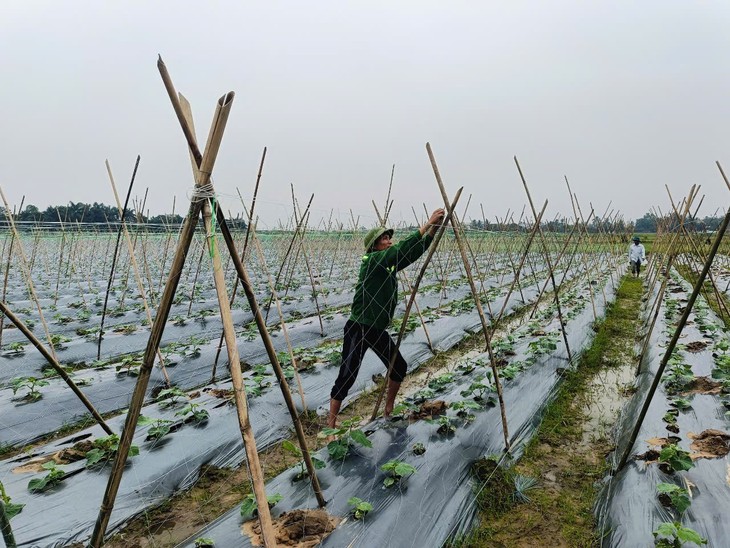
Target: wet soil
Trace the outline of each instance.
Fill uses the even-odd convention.
[[[307,510],[298,510],[284,513],[272,521],[277,545],[301,548],[313,548],[322,542],[336,527],[342,518],[330,515],[323,509]],[[251,540],[254,546],[264,546],[259,520],[252,520],[247,522],[242,526],[242,530]]]

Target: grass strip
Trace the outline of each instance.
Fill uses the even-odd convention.
[[[493,459],[485,459],[475,464],[474,473],[480,483],[478,487],[479,524],[466,538],[456,540],[451,544],[462,548],[488,546],[500,547],[533,545],[586,547],[598,544],[598,535],[592,510],[597,493],[597,482],[604,476],[608,465],[604,456],[614,448],[604,429],[599,432],[591,431],[587,409],[592,400],[598,373],[624,366],[632,367],[634,356],[633,351],[640,325],[640,310],[643,291],[641,279],[624,276],[618,288],[617,298],[607,309],[605,317],[594,325],[596,334],[591,346],[581,355],[577,369],[567,371],[554,399],[548,406],[536,434],[526,447],[523,457],[512,468],[502,469],[496,467]],[[524,478],[537,478],[536,486]],[[622,395],[617,388],[617,398]]]

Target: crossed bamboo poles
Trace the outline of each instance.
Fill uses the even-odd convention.
[[[219,100],[219,113],[212,129],[205,154],[201,155],[197,147],[192,130],[192,120],[187,103],[182,97],[178,98],[177,106],[171,91],[171,97],[190,147],[194,162],[193,166],[197,187],[209,187],[205,196],[199,196],[198,200],[191,204],[187,222],[182,231],[178,249],[172,263],[181,267],[190,244],[197,219],[197,214],[202,212],[208,246],[213,261],[217,292],[224,326],[232,328],[225,331],[228,352],[230,364],[238,364],[235,340],[229,338],[233,333],[230,315],[230,305],[225,305],[228,301],[225,291],[225,284],[222,278],[222,266],[212,230],[214,213],[226,244],[231,252],[230,257],[236,267],[238,277],[243,283],[244,289],[248,288],[247,295],[250,303],[255,303],[243,264],[236,251],[235,246],[226,226],[222,211],[217,203],[211,204],[209,198],[214,197],[210,176],[225,125],[225,121],[234,96],[230,93]],[[453,203],[449,203],[429,145],[428,150],[442,195],[450,215],[447,220],[452,226],[470,286],[482,323],[488,350],[490,351],[490,360],[494,366],[494,358],[491,351],[489,330],[484,313],[481,307],[481,297],[475,286],[466,251],[468,247],[468,242],[463,242],[460,236],[463,230],[454,211],[460,192],[457,195]],[[176,274],[174,266],[160,302],[160,310],[154,322],[143,365],[140,375],[142,381],[142,371],[148,376],[144,381],[145,387],[149,377],[149,372],[151,368],[150,353],[154,354],[157,350],[169,309],[170,299],[176,289],[168,289],[179,282],[181,268],[177,270]],[[238,379],[233,370],[237,369],[233,366],[232,371],[233,382],[236,390],[239,415],[244,443],[247,447],[247,454],[250,458],[248,449],[251,445],[255,454],[255,440],[246,433],[249,428],[245,399],[239,372]],[[107,496],[113,490],[108,487],[105,496],[105,502],[100,510],[100,516],[92,539],[92,543],[102,540],[113,504],[113,495],[110,502]],[[118,454],[122,456],[121,461],[125,460],[128,448],[139,413],[139,409],[136,410],[137,417],[130,421],[130,417],[134,415],[132,408],[142,402],[134,402],[130,409],[122,436],[122,440]],[[499,384],[499,379],[495,365],[494,374],[501,406],[506,447],[509,448],[509,441],[506,426],[506,417]],[[538,216],[534,208],[535,218],[534,228],[531,232],[532,239],[538,232],[543,239],[540,223],[544,211],[544,207]],[[118,458],[110,480],[110,486],[116,473],[121,479],[121,469],[118,465]],[[516,274],[512,285],[519,282],[519,269],[512,267]],[[261,321],[260,312],[256,309],[257,323],[261,329]],[[543,245],[546,255],[546,260],[549,261],[548,249],[547,245],[543,240]],[[274,355],[272,362],[276,372],[278,364]],[[523,263],[529,249],[529,241],[523,256]],[[264,324],[261,337],[265,339],[266,330]],[[135,393],[135,397],[139,391],[139,386],[144,383],[139,381]],[[262,512],[260,507],[262,523],[266,512]],[[386,210],[386,216],[392,205],[392,201]],[[316,481],[316,477],[312,469],[311,477]],[[445,227],[442,227],[439,237],[443,235]],[[557,287],[553,278],[556,296]],[[262,493],[257,492],[257,501]],[[552,276],[552,266],[548,266]],[[415,284],[414,295],[417,290],[417,284]],[[157,339],[155,345],[150,343]],[[144,387],[140,390],[144,395]],[[253,460],[249,459],[250,466]],[[265,493],[262,498],[265,502]],[[162,64],[161,71],[165,68]],[[436,248],[437,242],[432,247]],[[118,483],[113,489],[118,488]],[[170,93],[171,83],[168,89]]]
[[[709,276],[710,270],[723,238],[730,222],[730,208],[728,208],[710,248],[705,258],[701,272],[697,276],[693,288],[672,336],[667,346],[642,405],[639,415],[633,427],[628,441],[614,469],[614,473],[620,471],[627,463],[631,455],[640,430],[669,360],[674,351],[698,296],[702,290],[705,281]],[[640,367],[659,312],[661,301],[665,293],[672,266],[678,254],[679,243],[682,239],[681,235],[689,237],[684,225],[686,219],[699,188],[693,185],[688,196],[684,201],[681,214],[671,201],[679,224],[675,230],[669,232],[671,239],[666,249],[667,261],[663,268],[664,276],[656,298],[651,309],[655,311],[653,315],[650,327],[644,335],[645,341],[639,361],[638,369]],[[730,191],[730,183],[720,163],[715,162],[726,185]],[[661,270],[658,266],[656,258],[654,264],[655,275],[653,279],[654,285],[658,279]]]
[[[249,418],[230,308],[222,266],[213,228],[214,215],[251,307],[261,336],[292,418],[314,492],[320,506],[325,504],[299,418],[263,318],[257,304],[247,272],[239,256],[222,211],[215,197],[211,176],[235,93],[230,92],[219,99],[204,153],[200,153],[194,133],[190,108],[186,100],[176,92],[163,61],[159,57],[158,68],[189,147],[195,179],[195,191],[180,237],[169,274],[151,330],[150,335],[110,476],[90,543],[95,548],[101,546],[121,480],[123,469],[141,410],[153,363],[154,355],[159,345],[198,218],[202,214],[209,251],[213,262],[214,277],[225,337],[239,423],[254,490],[265,546],[276,546],[275,538],[254,437]]]

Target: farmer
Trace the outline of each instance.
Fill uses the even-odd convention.
[[[645,249],[638,236],[633,237],[633,243],[629,249],[629,260],[631,268],[631,272],[637,277],[639,276],[641,264],[645,261]]]
[[[341,364],[339,374],[332,389],[328,422],[329,427],[334,428],[341,404],[356,380],[362,359],[367,349],[372,349],[387,368],[390,363],[392,353],[396,348],[394,342],[386,330],[392,321],[397,302],[397,272],[405,268],[418,259],[427,249],[444,217],[444,209],[436,209],[425,224],[396,244],[392,243],[393,229],[382,227],[371,229],[364,238],[365,254],[362,259],[349,319],[345,324]],[[407,363],[397,350],[395,360],[388,384],[384,415],[389,416],[393,409],[396,396],[407,371]]]

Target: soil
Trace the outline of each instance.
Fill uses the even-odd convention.
[[[213,388],[207,391],[213,396],[217,398],[226,400],[227,401],[232,402],[234,397],[233,389],[219,389]]]
[[[689,447],[694,452],[690,455],[693,459],[700,458],[718,458],[726,456],[730,451],[730,434],[719,430],[709,429],[697,434],[689,433],[687,436],[694,440]]]
[[[708,343],[704,341],[693,341],[685,345],[685,349],[689,352],[693,353],[697,353],[703,351],[708,347]]]
[[[312,548],[316,546],[334,530],[341,520],[341,518],[329,515],[326,511],[321,509],[309,510],[297,510],[285,513],[273,520],[273,527],[278,545],[300,548]],[[242,526],[242,530],[251,540],[254,546],[264,546],[259,520],[252,520],[247,522]]]
[[[185,540],[228,510],[241,503],[245,495],[251,492],[247,471],[244,465],[236,471],[207,466],[202,467],[200,478],[190,490],[169,499],[160,506],[143,513],[105,543],[105,548],[164,548],[176,546]],[[477,337],[458,344],[454,349],[440,354],[419,368],[418,373],[406,377],[401,388],[401,395],[415,392],[426,385],[435,372],[442,372],[470,351],[482,348],[483,341]],[[266,481],[296,464],[299,460],[276,445],[259,454]],[[341,422],[356,417],[369,417],[375,404],[378,394],[375,389],[362,395],[343,409],[340,415]],[[313,451],[326,445],[326,440],[316,438],[327,417],[319,417],[311,410],[307,415],[301,416],[309,449]],[[210,392],[220,398],[226,398],[233,393],[226,390],[214,389]]]
[[[699,394],[720,394],[722,389],[722,384],[714,381],[706,377],[696,377],[689,386],[688,390],[686,390],[682,395]]]
[[[32,459],[27,463],[13,469],[13,473],[17,474],[30,473],[35,473],[44,472],[43,464],[52,461],[59,465],[67,464],[86,459],[86,453],[93,448],[93,444],[89,441],[84,441],[76,444],[71,448],[61,450],[55,453]]]
[[[409,419],[415,421],[415,420],[432,419],[445,413],[448,406],[446,402],[442,400],[425,401],[416,412],[415,410],[409,417]]]

